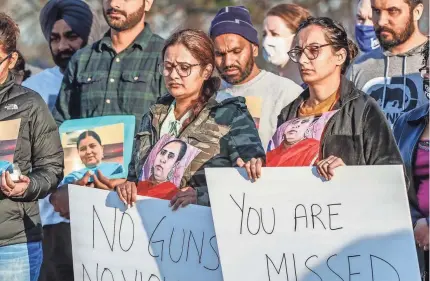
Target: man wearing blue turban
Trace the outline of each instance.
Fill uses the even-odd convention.
[[[53,60],[57,66],[45,70],[37,75],[31,77],[24,82],[23,85],[39,93],[52,111],[58,94],[60,90],[62,78],[69,61],[75,52],[88,44],[94,25],[95,18],[89,6],[83,0],[50,0],[42,9],[40,15],[40,23],[43,34],[49,44]]]

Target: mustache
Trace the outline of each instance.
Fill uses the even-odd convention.
[[[390,33],[394,35],[396,34],[395,31],[387,27],[380,27],[375,29],[375,33],[378,35],[380,35],[380,33],[385,32],[386,32]]]
[[[107,15],[114,13],[120,14],[126,17],[127,17],[127,13],[123,11],[113,8],[109,8],[106,12]]]
[[[67,59],[71,58],[74,54],[76,52],[72,51],[62,51],[64,52],[60,52],[56,54],[55,53],[55,57],[61,59]]]
[[[223,68],[223,72],[233,69],[237,69],[237,70],[241,71],[240,67],[239,66],[235,66],[233,65],[231,66],[227,66]]]

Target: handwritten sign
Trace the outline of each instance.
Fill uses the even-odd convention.
[[[212,210],[225,281],[245,280],[250,281],[382,281],[419,281],[420,277],[402,167],[398,166],[339,167],[332,181],[324,181],[316,175],[316,171],[310,167],[288,168],[263,168],[262,177],[255,183],[248,182],[239,171],[227,168],[205,169],[211,201]]]
[[[189,206],[174,212],[168,207],[169,201],[144,197],[140,197],[135,206],[126,210],[124,205],[114,192],[109,192],[95,189],[69,185],[69,198],[70,202],[74,273],[75,281],[202,281],[217,281],[222,280],[222,275],[219,257],[210,208],[198,206]]]

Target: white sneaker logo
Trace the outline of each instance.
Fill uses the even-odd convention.
[[[9,104],[5,106],[5,109],[8,110],[17,110],[18,108],[19,107],[15,104]]]

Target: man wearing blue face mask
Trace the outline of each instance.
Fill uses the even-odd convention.
[[[360,49],[364,53],[366,53],[379,48],[380,47],[379,40],[377,39],[372,20],[372,10],[370,0],[359,0],[357,10],[355,32],[356,40]]]

